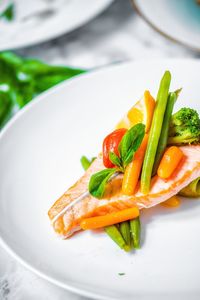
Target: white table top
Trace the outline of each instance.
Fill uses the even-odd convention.
[[[36,46],[29,48],[18,50],[18,54],[30,57],[36,57],[49,63],[66,65],[89,69],[129,60],[167,58],[167,57],[174,58],[198,57],[198,54],[191,51],[169,41],[155,32],[138,16],[134,12],[129,1],[117,0],[105,12],[81,28],[69,34],[52,41]],[[63,299],[67,300],[84,299],[81,297],[70,293],[55,286],[36,276],[16,262],[0,247],[0,300],[39,300],[58,300]]]

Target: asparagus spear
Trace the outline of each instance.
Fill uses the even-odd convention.
[[[171,79],[171,75],[169,71],[166,71],[160,83],[160,85],[157,97],[157,101],[155,109],[151,127],[149,137],[147,148],[145,155],[142,171],[141,180],[141,189],[142,193],[146,194],[149,192],[150,188],[151,179],[152,171],[155,159],[157,149],[160,136],[162,127],[163,119],[166,108],[169,89]]]

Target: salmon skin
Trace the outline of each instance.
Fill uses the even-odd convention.
[[[145,195],[140,192],[139,185],[138,186],[135,194],[131,196],[123,195],[121,189],[123,174],[121,174],[109,182],[103,199],[97,199],[90,195],[88,195],[79,202],[74,205],[55,221],[53,225],[55,232],[63,238],[67,238],[75,232],[80,230],[80,223],[84,218],[102,215],[136,206],[140,209],[145,208],[149,208],[165,201],[177,193],[195,179],[200,176],[200,145],[189,145],[180,147],[184,154],[184,157],[178,167],[170,178],[166,180],[159,178],[157,175],[152,178],[151,187],[149,194]],[[73,201],[88,190],[88,185],[91,175],[105,168],[102,161],[102,155],[99,155],[82,177],[57,200],[50,209],[48,213],[50,220],[52,220],[66,207]]]

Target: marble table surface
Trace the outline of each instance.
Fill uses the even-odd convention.
[[[167,58],[185,58],[194,57],[198,58],[199,54],[195,53],[164,38],[148,26],[133,10],[128,0],[116,0],[108,9],[99,16],[81,28],[78,29],[69,34],[48,42],[28,48],[18,50],[17,53],[26,57],[33,56],[53,64],[64,64],[89,69],[101,67],[110,64],[131,60],[137,60]],[[0,249],[0,300],[58,300],[63,299],[67,300],[84,299],[82,297],[72,294],[49,283],[33,274],[11,258],[1,247]]]

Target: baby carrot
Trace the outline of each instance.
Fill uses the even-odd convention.
[[[135,154],[133,161],[126,167],[123,179],[122,188],[122,190],[123,194],[128,195],[133,195],[139,178],[142,166],[145,153],[147,145],[148,140],[148,136],[147,133],[144,137],[142,142],[139,148]]]
[[[166,148],[168,139],[169,126],[172,113],[175,102],[177,98],[177,96],[176,92],[173,92],[169,94],[167,104],[163,122],[162,127],[162,128],[158,145],[155,159],[153,168],[152,175],[155,175],[157,172],[158,167],[161,160],[164,152]]]
[[[165,201],[160,204],[163,206],[172,208],[170,207],[178,207],[180,204],[180,199],[176,196],[174,196]]]
[[[179,147],[175,146],[170,146],[165,152],[159,165],[157,173],[160,178],[166,179],[170,177],[177,167],[183,157],[183,153]]]
[[[81,228],[85,230],[90,229],[96,229],[119,223],[125,221],[132,219],[133,219],[139,216],[139,209],[136,207],[132,207],[134,208],[131,208],[116,212],[112,213],[102,216],[93,217],[84,219],[80,224]]]

